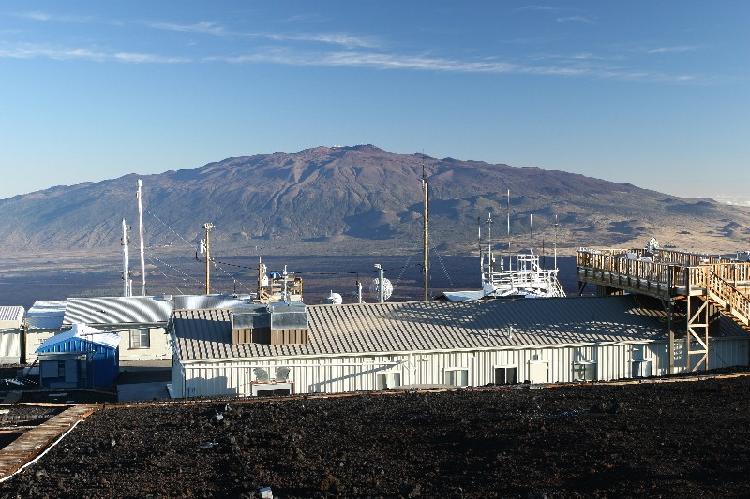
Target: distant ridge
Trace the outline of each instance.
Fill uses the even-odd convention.
[[[432,191],[432,232],[435,243],[445,251],[465,252],[475,247],[476,219],[493,209],[499,222],[495,233],[505,235],[505,192],[509,187],[512,195],[514,246],[528,245],[528,215],[534,212],[536,248],[551,242],[553,213],[560,214],[560,242],[569,245],[641,245],[650,235],[682,247],[732,250],[749,245],[750,212],[745,208],[724,205],[709,199],[683,199],[627,184],[614,183],[565,172],[445,158],[439,159],[420,154],[395,154],[367,144],[342,147],[317,147],[294,153],[277,153],[229,158],[194,169],[185,169],[144,176],[146,207],[189,241],[198,241],[201,223],[208,220],[216,224],[215,242],[226,247],[249,247],[269,241],[288,253],[344,248],[353,253],[367,253],[370,241],[378,247],[401,247],[418,241],[421,221],[419,180],[424,162]],[[135,173],[111,180],[52,188],[0,201],[0,240],[5,251],[27,251],[116,248],[120,241],[120,220],[124,217],[135,224]],[[173,233],[147,214],[147,244],[183,243]]]

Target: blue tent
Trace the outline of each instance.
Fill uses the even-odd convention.
[[[48,388],[108,388],[113,386],[118,374],[120,337],[114,333],[108,333],[80,324],[74,324],[71,329],[57,334],[47,340],[36,349],[40,366],[40,386]]]

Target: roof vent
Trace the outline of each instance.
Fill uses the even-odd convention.
[[[240,312],[232,313],[232,345],[249,343],[271,345],[283,345],[306,344],[308,340],[307,309],[303,303],[277,303],[246,312]]]

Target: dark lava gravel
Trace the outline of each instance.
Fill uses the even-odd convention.
[[[502,497],[638,496],[697,497],[750,496],[750,376],[734,379],[621,386],[602,385],[574,386],[551,389],[494,389],[388,395],[364,395],[335,399],[273,400],[261,403],[184,404],[107,409],[92,415],[36,465],[0,486],[0,497],[173,496],[226,497],[253,496],[261,486],[271,486],[275,496]]]

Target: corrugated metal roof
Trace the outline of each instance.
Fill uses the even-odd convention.
[[[70,325],[76,323],[95,325],[145,324],[168,323],[173,310],[192,310],[226,308],[240,308],[249,304],[248,300],[239,298],[232,295],[217,294],[210,295],[141,296],[123,297],[77,298],[68,299],[64,314],[63,325]]]
[[[641,307],[634,296],[603,298],[532,299],[509,301],[500,300],[463,303],[437,302],[391,302],[380,304],[314,305],[307,307],[309,315],[309,343],[305,345],[272,346],[255,344],[231,345],[231,316],[229,310],[175,311],[173,323],[180,359],[186,360],[340,354],[349,353],[378,353],[504,347],[535,346],[656,340],[666,338],[666,327],[662,319]],[[513,334],[507,335],[512,326]]]
[[[36,301],[26,314],[26,321],[30,330],[56,330],[62,328],[67,302],[65,301]]]
[[[102,331],[80,324],[74,324],[71,329],[54,335],[43,342],[37,349],[38,353],[54,351],[54,346],[63,343],[72,339],[79,339],[97,345],[113,348],[117,348],[120,342],[120,336],[114,333],[109,333]]]
[[[243,299],[235,297],[231,295],[174,295],[172,299],[174,310],[189,310],[210,309],[223,308],[227,309],[241,306],[248,303],[248,299]]]
[[[24,308],[20,306],[0,306],[0,321],[21,321],[24,315]]]
[[[78,298],[68,299],[63,324],[68,325],[76,324],[101,325],[138,324],[148,324],[165,323],[169,321],[172,311],[172,305],[170,301],[165,301],[151,297],[131,297]]]

